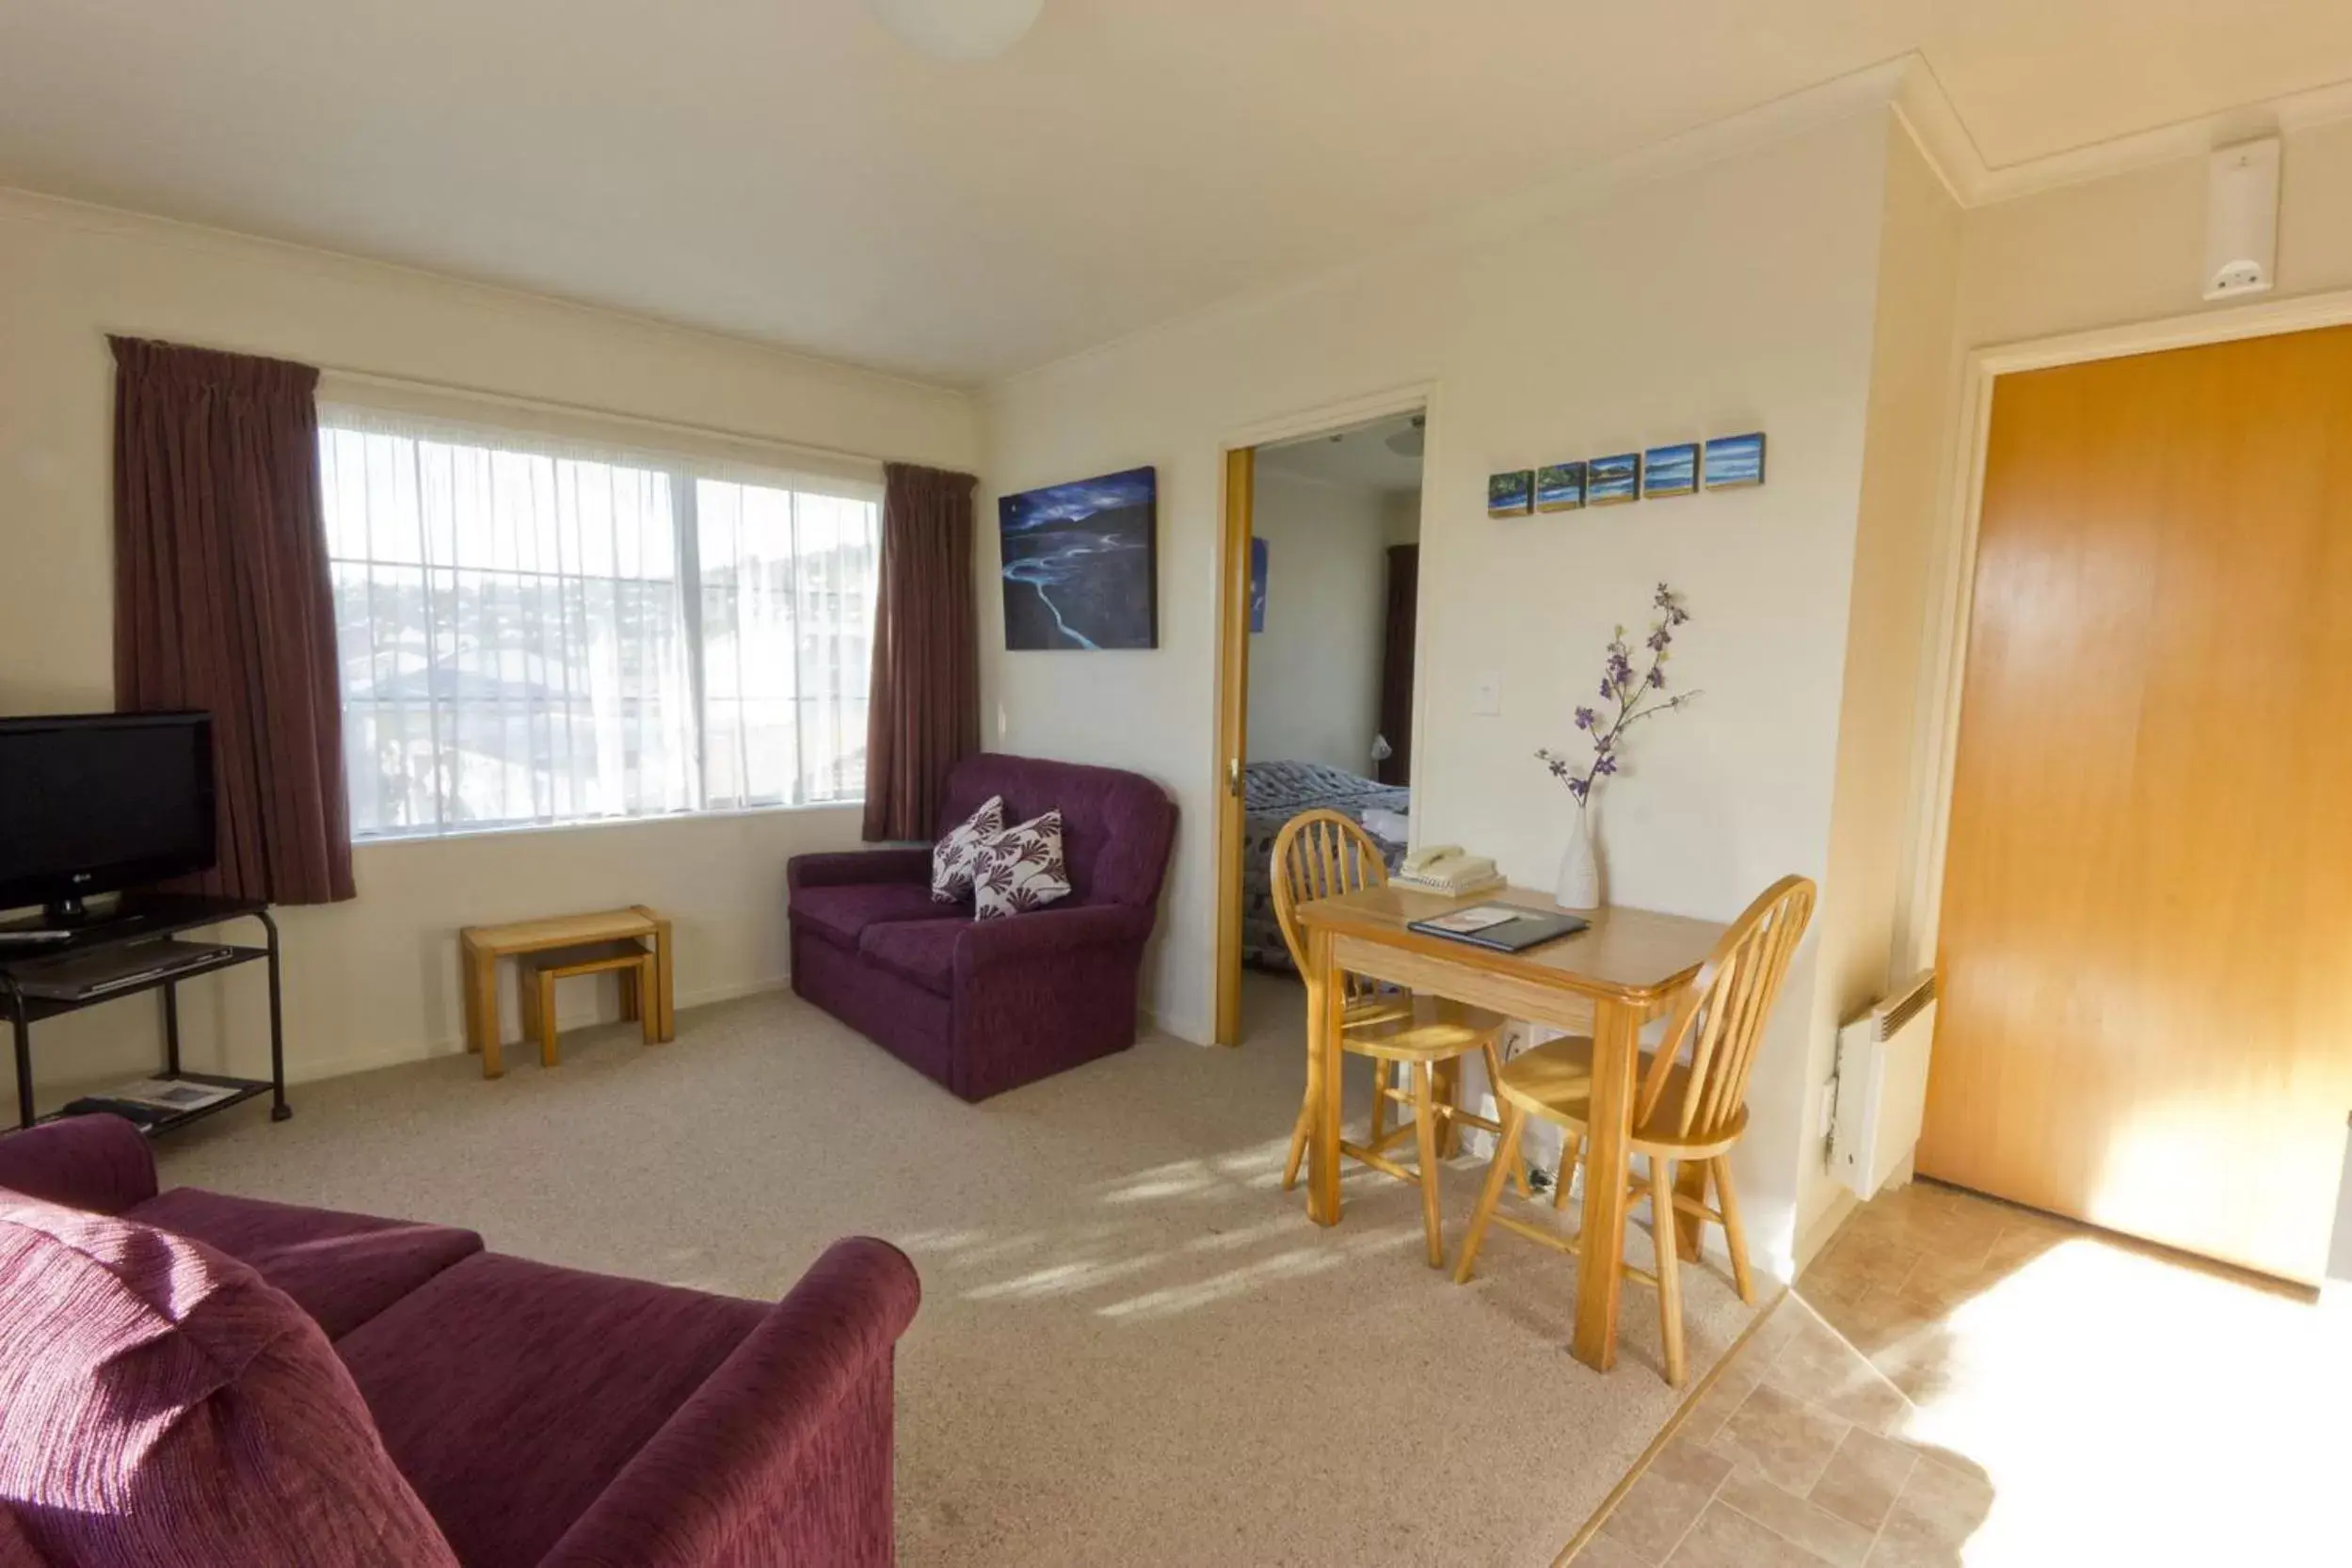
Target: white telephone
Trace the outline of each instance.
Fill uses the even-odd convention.
[[[1413,887],[1450,893],[1482,890],[1499,885],[1502,881],[1491,858],[1467,855],[1461,844],[1428,845],[1405,856],[1395,880]]]

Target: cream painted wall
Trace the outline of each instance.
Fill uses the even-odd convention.
[[[984,595],[984,691],[1005,716],[1003,746],[1136,768],[1171,789],[1185,814],[1152,977],[1153,1005],[1173,1032],[1207,1039],[1211,988],[1216,546],[1221,448],[1253,429],[1399,388],[1432,386],[1422,541],[1416,814],[1422,838],[1469,842],[1522,881],[1548,885],[1567,828],[1568,801],[1528,754],[1564,742],[1613,623],[1643,623],[1653,587],[1671,579],[1694,611],[1675,668],[1706,696],[1644,734],[1600,814],[1612,898],[1626,904],[1728,918],[1779,873],[1826,873],[1886,180],[1886,116],[1876,110],[1784,131],[1732,156],[1590,191],[1500,232],[1408,250],[1318,282],[1121,343],[989,389],[987,478],[1007,490],[1151,462],[1160,472],[1160,648],[1155,652],[1005,654],[993,596]],[[1483,476],[1495,469],[1759,427],[1770,433],[1770,483],[1762,488],[1563,516],[1490,520],[1483,512]],[[1753,1128],[1740,1156],[1759,1257],[1785,1272],[1792,1255],[1813,987],[1811,947],[1800,960],[1752,1094]],[[1502,675],[1502,714],[1475,716],[1468,701],[1480,671]]]
[[[1816,917],[1821,983],[1815,993],[1806,1082],[1825,1084],[1834,1070],[1834,1029],[1885,993],[1900,918],[1917,784],[1918,699],[1930,627],[1935,531],[1952,446],[1957,369],[1953,334],[1962,222],[1960,210],[1900,122],[1890,125],[1860,520],[1838,738],[1829,872]],[[1800,1164],[1799,1238],[1813,1239],[1843,1192],[1827,1172],[1817,1096],[1809,1104]]]
[[[1255,533],[1269,545],[1267,630],[1252,637],[1247,754],[1252,760],[1298,760],[1369,775],[1371,740],[1377,729],[1385,605],[1385,536],[1390,508],[1383,492],[1286,474],[1260,465],[1254,492]]]
[[[2340,1287],[2352,1287],[2352,1148],[2348,1148],[2339,1196],[2327,1274],[2327,1278]]]
[[[1424,492],[1418,489],[1382,492],[1383,542],[1390,546],[1418,542]]]
[[[142,335],[739,434],[971,470],[979,457],[977,406],[960,393],[823,363],[758,345],[360,261],[65,202],[0,192],[0,712],[72,711],[111,707],[111,366],[106,333]],[[341,907],[284,911],[289,1073],[306,1079],[457,1048],[456,928],[467,922],[644,902],[665,907],[677,920],[680,1004],[776,985],[784,978],[783,862],[793,852],[855,844],[858,813],[839,808],[366,847],[357,853],[358,901]],[[151,1061],[154,1013],[136,1000],[43,1027],[35,1039],[41,1082],[77,1081]],[[232,1042],[197,1045],[190,1064],[253,1071],[264,1062],[258,983],[240,972],[192,988],[191,1034]]]

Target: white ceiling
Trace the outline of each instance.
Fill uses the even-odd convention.
[[[1256,449],[1256,465],[1260,472],[1272,471],[1317,481],[1386,492],[1417,490],[1422,485],[1422,456],[1417,453],[1403,455],[1390,447],[1389,440],[1415,431],[1417,415],[1399,414],[1343,430]]]
[[[844,0],[0,0],[0,181],[390,259],[657,315],[940,380],[972,384],[1389,244],[1402,232],[1554,182],[1592,162],[1914,50],[1923,51],[1984,164],[1996,168],[2352,77],[2352,5],[2336,0],[1049,0],[1034,33],[998,61],[951,66],[917,55]]]

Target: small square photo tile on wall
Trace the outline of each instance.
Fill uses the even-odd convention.
[[[1761,432],[1709,440],[1704,447],[1704,480],[1705,488],[1712,490],[1762,486],[1765,482],[1766,437]]]
[[[1531,469],[1489,474],[1487,513],[1492,517],[1528,516],[1533,506],[1534,473]]]
[[[1646,499],[1689,496],[1697,491],[1700,450],[1696,443],[1677,443],[1648,449],[1643,459],[1643,490]]]
[[[1536,471],[1535,488],[1536,511],[1545,513],[1561,512],[1583,508],[1585,503],[1586,465],[1582,460],[1547,465]]]
[[[1589,505],[1602,506],[1630,503],[1639,499],[1641,458],[1639,453],[1592,458],[1588,464],[1587,493]]]

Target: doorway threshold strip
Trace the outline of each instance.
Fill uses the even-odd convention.
[[[1551,1568],[1568,1568],[1689,1419],[1691,1415],[1765,1326],[1783,1308],[1792,1292],[1784,1286],[1771,1302],[1755,1317],[1704,1375],[1699,1379],[1628,1470],[1611,1489],[1553,1562]]]

